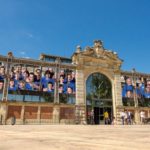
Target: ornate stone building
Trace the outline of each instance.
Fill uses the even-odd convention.
[[[146,113],[147,117],[150,117],[150,107],[142,107],[137,105],[137,102],[132,106],[124,106],[122,102],[122,81],[122,76],[128,76],[134,78],[141,76],[149,79],[150,74],[145,74],[134,72],[125,72],[121,70],[121,65],[123,62],[118,56],[116,52],[111,51],[104,48],[101,40],[95,40],[93,47],[86,47],[83,51],[79,45],[74,53],[71,58],[71,59],[58,56],[54,56],[42,54],[41,53],[40,60],[36,60],[19,58],[14,57],[12,53],[7,56],[0,56],[0,61],[3,67],[5,65],[5,70],[4,85],[0,95],[0,122],[3,124],[10,124],[13,116],[16,120],[16,124],[52,124],[56,123],[65,124],[91,124],[92,116],[94,124],[104,124],[104,112],[108,111],[110,118],[116,118],[117,124],[121,124],[120,116],[120,112],[124,110],[124,109],[129,110],[134,114],[134,121],[138,124],[140,120],[139,112],[143,109]],[[11,70],[18,66],[25,67],[33,72],[37,69],[43,70],[43,73],[47,69],[53,68],[54,72],[55,72],[54,77],[55,78],[54,93],[50,94],[42,91],[20,91],[10,92],[8,88],[10,80],[10,76]],[[68,95],[70,94],[60,94],[58,88],[59,90],[59,75],[62,70],[68,71],[69,70],[76,74],[75,79],[75,90],[74,94]],[[73,102],[69,103],[68,100],[73,99]],[[134,98],[134,102],[137,100]]]

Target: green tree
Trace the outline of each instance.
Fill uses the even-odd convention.
[[[96,74],[92,74],[89,78],[87,82],[88,82],[88,86],[90,86],[90,87],[87,93],[87,98],[94,99],[110,98],[112,98],[112,89],[110,80],[104,75],[99,73],[94,73]]]

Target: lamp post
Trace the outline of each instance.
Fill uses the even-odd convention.
[[[7,57],[7,61],[5,65],[6,67],[5,75],[4,84],[3,92],[2,101],[7,101],[8,97],[8,89],[9,83],[10,71],[13,57],[13,53],[12,52],[8,52]]]
[[[134,67],[131,72],[132,72],[132,78],[134,87],[135,87],[134,91],[133,95],[134,93],[134,106],[137,107],[138,106],[138,102],[136,94],[136,86],[135,75],[136,71]]]
[[[55,61],[56,65],[55,72],[55,78],[56,80],[55,84],[54,97],[54,103],[59,104],[60,103],[59,96],[58,87],[59,89],[59,84],[58,80],[59,82],[59,77],[60,65],[61,61],[60,58],[57,58]]]

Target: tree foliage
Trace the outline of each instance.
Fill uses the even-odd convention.
[[[112,98],[112,89],[110,80],[104,75],[99,73],[95,73],[93,74],[88,78],[87,83],[88,88],[87,93],[87,99],[97,99]]]

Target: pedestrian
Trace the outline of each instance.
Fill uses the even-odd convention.
[[[91,120],[90,118],[91,122],[92,126],[94,123],[94,110],[92,108],[90,115]]]
[[[111,123],[112,125],[116,125],[116,120],[114,116],[112,118],[112,122]]]
[[[131,125],[131,113],[128,109],[127,111],[127,124],[130,125]]]
[[[140,115],[140,120],[141,124],[144,124],[145,122],[145,111],[141,110]]]
[[[104,113],[104,117],[105,125],[108,125],[109,123],[109,115],[108,111],[105,111]]]
[[[125,115],[126,117],[125,111],[121,111],[120,114],[121,119],[122,123],[123,126],[125,123]]]

